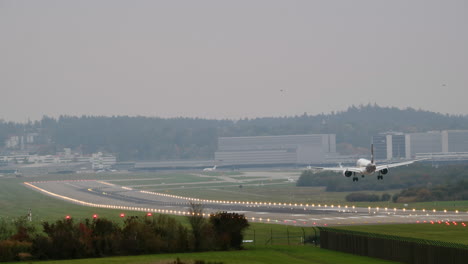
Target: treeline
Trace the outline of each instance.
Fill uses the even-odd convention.
[[[25,218],[18,219],[13,224],[0,220],[0,261],[7,261],[33,259],[39,260],[52,259],[64,259],[87,258],[110,256],[180,252],[238,249],[242,247],[243,232],[249,225],[245,217],[236,213],[219,212],[210,216],[207,221],[202,217],[197,228],[190,230],[171,217],[164,215],[139,217],[137,216],[127,217],[122,226],[112,221],[101,218],[76,222],[72,219],[58,220],[54,223],[43,222],[42,226],[43,231],[38,233]]]
[[[4,143],[8,136],[34,132],[38,133],[37,142],[42,146],[38,149],[39,154],[54,154],[66,147],[87,154],[99,151],[108,152],[117,154],[120,161],[135,160],[203,159],[212,158],[217,146],[217,137],[246,136],[284,135],[320,133],[329,133],[336,134],[339,152],[351,152],[359,147],[368,149],[371,136],[384,131],[421,132],[432,130],[455,129],[468,129],[468,116],[452,116],[409,108],[403,109],[384,107],[370,105],[352,106],[345,111],[327,114],[311,115],[304,114],[300,116],[263,118],[232,120],[213,120],[194,118],[172,118],[166,119],[160,118],[115,116],[111,117],[95,116],[84,116],[80,117],[62,116],[57,119],[46,117],[39,121],[24,124],[0,121],[0,148]]]
[[[455,183],[446,184],[442,184],[434,186],[411,188],[403,190],[398,194],[395,194],[392,199],[395,202],[404,203],[417,202],[440,201],[447,201],[468,200],[468,180],[462,180]]]

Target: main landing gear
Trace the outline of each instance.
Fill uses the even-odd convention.
[[[359,181],[359,178],[356,176],[353,177],[353,182],[355,182]],[[364,178],[364,175],[360,176],[363,178]]]
[[[357,175],[356,177],[356,173],[353,173],[353,182],[355,182],[359,181],[359,179]],[[366,177],[364,176],[366,175],[361,175],[362,178]]]
[[[381,174],[377,175],[377,180],[383,180],[383,176],[384,175]],[[359,179],[355,174],[353,177],[353,182],[355,182],[359,181]],[[364,176],[366,175],[361,175],[362,178],[366,177]]]

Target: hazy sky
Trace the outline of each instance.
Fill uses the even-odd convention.
[[[351,105],[374,103],[385,106],[410,107],[452,114],[468,114],[468,0],[386,0],[260,1],[250,0],[220,1],[117,1],[113,0],[39,1],[0,0],[0,119],[22,121],[39,119],[44,115],[137,115],[167,117],[176,116],[237,119],[246,117],[281,116],[344,110]]]

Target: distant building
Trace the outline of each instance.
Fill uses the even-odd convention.
[[[27,134],[26,135],[26,142],[27,144],[31,144],[35,143],[36,140],[35,140],[38,136],[40,134],[36,133],[29,133]]]
[[[17,148],[20,144],[20,137],[18,136],[12,136],[8,138],[5,142],[6,149],[7,148],[11,148],[9,149]]]
[[[405,159],[407,155],[406,152],[406,138],[403,133],[393,132],[389,132],[387,133],[382,133],[373,137],[372,141],[374,145],[374,155],[375,159],[380,160],[401,159]]]
[[[28,133],[24,135],[13,135],[9,137],[5,140],[5,147],[8,149],[17,149],[24,150],[28,144],[29,145],[35,143],[35,139],[38,137],[38,133]]]
[[[235,137],[222,137],[218,139],[218,149],[215,153],[215,160],[222,165],[257,165],[280,164],[306,164],[323,162],[328,156],[336,154],[336,141],[335,134],[311,134],[307,135],[293,135],[271,136]]]
[[[432,131],[425,133],[414,133],[408,134],[407,140],[407,144],[409,149],[410,154],[408,158],[414,157],[420,153],[438,153],[443,152],[442,139],[442,133],[438,131]]]
[[[108,154],[104,154],[100,152],[93,154],[90,160],[92,164],[92,168],[96,170],[103,169],[108,169],[112,167],[112,166],[116,164],[116,156]]]
[[[442,137],[442,152],[468,152],[468,130],[445,130],[447,131],[442,131],[441,135]]]
[[[431,155],[452,157],[459,156],[465,156],[468,152],[468,130],[446,130],[442,131],[434,131],[419,133],[411,133],[405,134],[392,132],[379,134],[372,137],[372,141],[374,145],[374,153],[376,159],[385,160],[399,159],[403,158],[410,159],[418,157],[428,157]]]

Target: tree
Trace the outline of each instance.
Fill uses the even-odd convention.
[[[33,248],[40,251],[40,253],[36,252],[36,254],[40,254],[49,257],[47,258],[62,259],[68,259],[86,257],[84,244],[80,240],[80,231],[75,225],[72,219],[67,219],[65,220],[59,220],[54,223],[50,224],[47,221],[42,224],[44,233],[49,237],[43,238],[37,237],[34,242]],[[42,246],[37,246],[38,242]]]
[[[387,193],[383,193],[385,194],[382,194],[381,199],[381,201],[389,201],[391,199],[391,195]]]
[[[238,249],[242,249],[243,232],[249,225],[248,221],[243,214],[223,212],[218,212],[218,213],[211,215],[209,220],[213,228],[217,244],[220,249],[225,250],[231,248]]]
[[[115,255],[119,253],[119,243],[121,240],[121,233],[120,229],[116,223],[112,221],[103,218],[99,218],[93,220],[91,224],[87,223],[87,225],[91,231],[91,235],[92,247],[95,256],[102,256]],[[89,234],[84,226],[80,226],[80,230],[83,230],[84,237],[89,238]]]
[[[197,251],[201,249],[202,241],[203,237],[202,235],[203,227],[206,223],[206,222],[203,216],[203,205],[198,203],[192,203],[191,201],[190,205],[188,219],[192,229],[193,241],[194,250]]]

